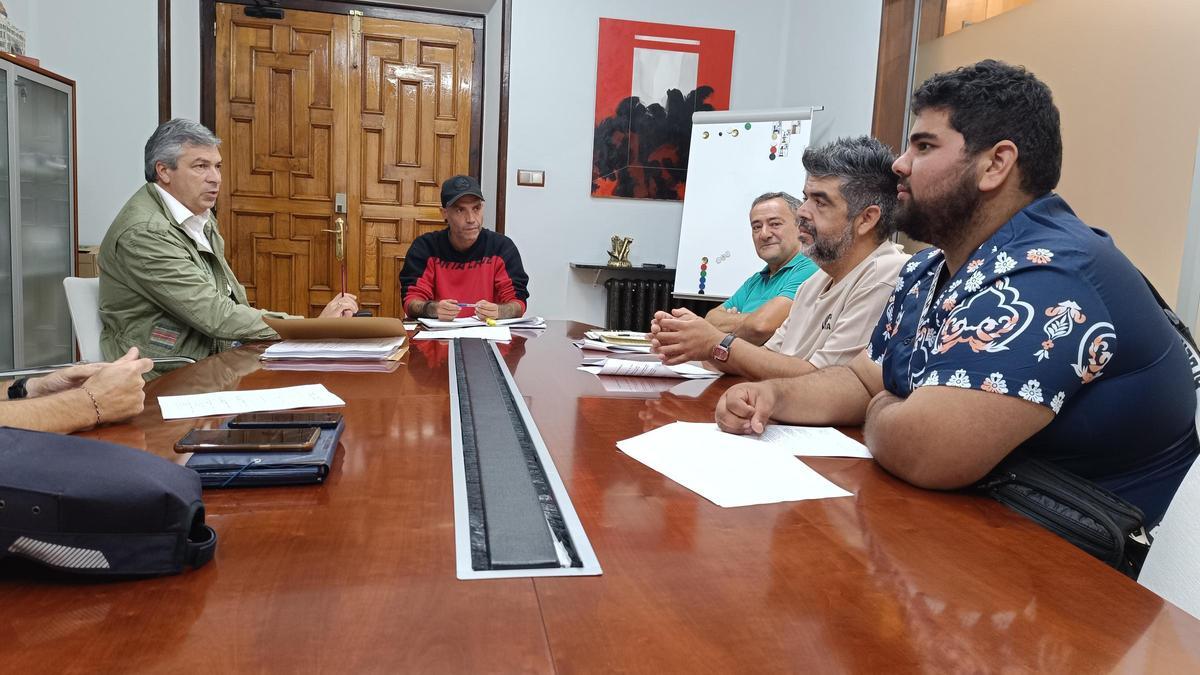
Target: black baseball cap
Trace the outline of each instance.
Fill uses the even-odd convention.
[[[443,208],[448,207],[463,196],[472,195],[482,200],[484,199],[479,183],[475,178],[465,175],[457,175],[449,178],[442,183],[441,190],[441,203]]]

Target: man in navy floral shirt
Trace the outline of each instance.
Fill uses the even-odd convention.
[[[916,254],[904,269],[867,350],[847,366],[824,369],[804,377],[733,386],[718,403],[716,419],[724,430],[735,433],[759,433],[768,420],[806,424],[864,425],[865,441],[878,462],[896,476],[923,488],[950,489],[972,485],[1014,449],[1054,462],[1111,490],[1144,509],[1148,526],[1158,521],[1200,448],[1195,426],[1196,396],[1183,345],[1137,270],[1104,232],[1087,227],[1053,190],[1059,180],[1062,148],[1058,113],[1048,88],[1028,71],[992,60],[930,77],[913,96],[914,122],[907,151],[895,162],[903,232],[938,246]]]

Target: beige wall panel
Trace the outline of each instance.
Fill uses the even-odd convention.
[[[1064,144],[1063,175],[1058,190],[1087,224],[1109,231],[1123,251],[1144,271],[1170,303],[1176,300],[1185,239],[1200,118],[1200,91],[1195,74],[1200,64],[1200,43],[1195,34],[1200,22],[1200,3],[1192,0],[1146,0],[1134,3],[1109,0],[1041,0],[920,46],[916,82],[934,73],[989,57],[1027,66],[1051,87],[1062,115]]]

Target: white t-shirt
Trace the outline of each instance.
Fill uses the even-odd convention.
[[[788,317],[764,346],[768,349],[786,355],[804,358],[817,368],[846,363],[864,349],[896,284],[900,270],[909,258],[898,245],[886,240],[833,286],[829,286],[831,278],[823,271],[819,270],[806,280],[798,290]]]

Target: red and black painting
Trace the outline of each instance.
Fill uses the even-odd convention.
[[[600,18],[596,105],[591,196],[672,200],[684,199],[693,112],[728,109],[734,40],[734,31]]]

